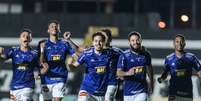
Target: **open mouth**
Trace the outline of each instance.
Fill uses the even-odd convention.
[[[26,41],[23,41],[23,43],[28,43],[28,40],[24,40]]]

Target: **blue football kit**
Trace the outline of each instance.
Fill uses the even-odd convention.
[[[93,47],[91,47],[91,48],[82,52],[77,61],[80,65],[83,64],[87,65],[85,66],[87,71],[84,78],[80,88],[80,90],[84,90],[88,92],[89,94],[99,96],[104,96],[107,89],[109,73],[110,68],[111,64],[111,51],[107,50],[108,49],[103,50],[100,54],[96,54]]]
[[[185,52],[180,58],[175,55],[177,54],[173,53],[171,54],[166,57],[165,62],[165,66],[164,70],[169,73],[170,73],[171,76],[169,88],[169,95],[185,97],[192,98],[193,96],[192,89],[192,82],[191,78],[193,69],[197,70],[195,71],[200,71],[201,69],[201,67],[199,61],[195,55],[191,53]]]
[[[151,56],[148,51],[135,52],[131,49],[127,49],[129,50],[124,51],[122,55],[120,55],[117,68],[125,72],[130,71],[128,70],[134,67],[135,67],[135,74],[131,76],[128,76],[124,77],[124,84],[123,88],[124,92],[124,96],[130,96],[134,95],[138,93],[147,93],[148,85],[147,87],[146,76],[146,67],[149,65],[151,65]],[[136,67],[139,66],[141,67]]]
[[[67,79],[68,71],[65,63],[67,55],[73,55],[75,53],[75,49],[73,49],[69,43],[63,40],[59,40],[55,43],[52,42],[48,39],[45,43],[44,51],[44,55],[45,59],[47,62],[49,66],[49,69],[47,73],[41,76],[42,82],[42,84],[48,84],[61,83],[65,83]]]
[[[109,47],[109,51],[110,50],[112,54],[111,61],[111,66],[109,76],[108,85],[117,85],[117,81],[118,81],[116,73],[117,71],[117,66],[118,60],[120,56],[123,52],[120,48],[114,47]]]
[[[14,47],[10,49],[5,51],[6,58],[9,59],[9,58],[12,59],[12,65],[13,75],[12,80],[10,86],[11,90],[16,90],[24,88],[34,88],[35,84],[34,72],[34,68],[39,67],[38,64],[38,56],[37,51],[33,50],[30,47],[28,51],[22,51],[21,52],[20,47]]]

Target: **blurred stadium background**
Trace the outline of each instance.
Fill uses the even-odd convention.
[[[89,40],[90,34],[99,29],[105,27],[111,28],[113,33],[114,38],[112,45],[125,49],[128,48],[127,36],[129,32],[135,30],[141,32],[143,39],[143,45],[150,51],[152,55],[155,78],[160,74],[165,56],[169,54],[173,51],[172,44],[172,39],[175,34],[182,34],[186,36],[187,40],[187,50],[197,55],[198,58],[201,59],[201,40],[200,42],[201,34],[201,1],[199,0],[0,0],[0,46],[7,48],[18,45],[18,32],[24,27],[30,28],[33,32],[33,38],[32,46],[35,47],[40,39],[47,38],[48,34],[46,33],[47,27],[47,22],[50,20],[55,19],[60,21],[62,31],[70,31],[74,40],[79,44],[89,44]],[[11,65],[10,61],[4,62],[0,61],[0,101],[9,101],[9,85],[12,75]],[[67,88],[67,95],[64,100],[67,101],[74,101],[78,92],[84,69],[78,69],[77,71],[69,73]],[[168,87],[167,89],[168,82],[164,82],[162,85],[155,82],[154,92],[152,96],[152,101],[167,101],[167,97]],[[193,83],[194,101],[201,101],[201,79],[193,76]],[[39,101],[40,82],[38,79],[34,99]],[[121,101],[121,91],[118,96],[119,101]]]

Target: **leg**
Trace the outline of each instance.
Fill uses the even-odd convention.
[[[65,91],[65,87],[66,88],[64,83],[56,83],[58,84],[54,84],[53,88],[53,92],[52,92],[54,100],[55,101],[61,101],[63,99]]]
[[[107,90],[105,96],[105,101],[114,101],[115,99],[115,95],[117,90],[117,86],[115,85],[108,85]]]
[[[138,93],[140,94],[136,94],[134,100],[135,101],[148,101],[148,97],[147,93]]]
[[[42,99],[45,101],[51,101],[52,97],[52,86],[54,85],[42,85],[41,91],[42,89],[41,93],[42,95]]]

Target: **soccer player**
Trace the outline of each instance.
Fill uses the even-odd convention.
[[[128,39],[130,47],[130,49],[126,50],[122,55],[121,54],[118,62],[117,71],[117,76],[122,79],[124,80],[124,84],[123,88],[124,92],[124,101],[147,101],[149,92],[150,93],[152,93],[153,87],[153,71],[151,61],[151,55],[146,50],[142,49],[141,43],[142,41],[141,36],[139,32],[133,31],[128,35]]]
[[[58,21],[54,20],[53,20],[49,22],[47,31],[49,34],[49,39],[46,41],[41,43],[40,46],[41,50],[40,59],[41,64],[47,63],[48,65],[48,69],[47,73],[41,76],[42,82],[42,91],[43,99],[46,100],[51,100],[53,97],[54,101],[61,101],[64,96],[65,90],[65,85],[67,78],[68,73],[67,68],[65,63],[67,55],[69,55],[70,53],[71,56],[76,58],[75,49],[73,48],[72,47],[70,43],[70,36],[68,32],[64,33],[64,39],[59,39],[60,29],[60,25]]]
[[[197,72],[198,70],[197,74],[200,78],[201,76],[201,67],[199,61],[195,55],[184,50],[186,44],[185,41],[185,37],[182,35],[179,34],[174,37],[173,43],[175,51],[166,57],[165,62],[165,68],[163,68],[163,70],[162,74],[160,78],[158,78],[159,83],[160,83],[167,78],[169,72],[171,76],[169,88],[169,96],[168,101],[193,101],[192,84],[191,75],[192,77],[192,71],[194,68]]]
[[[80,56],[79,56],[77,61],[69,61],[69,67],[74,68],[75,68],[85,63],[86,67],[87,68],[85,68],[87,72],[86,73],[80,88],[78,99],[78,101],[104,101],[104,96],[106,92],[107,89],[109,72],[111,60],[111,51],[108,50],[103,48],[104,47],[105,37],[102,33],[103,32],[97,32],[92,35],[92,39],[93,47],[90,47],[90,48],[83,51]]]
[[[10,86],[10,98],[14,101],[28,101],[32,100],[33,91],[35,84],[34,73],[34,69],[35,67],[39,67],[38,62],[38,56],[37,52],[30,47],[29,44],[31,41],[32,39],[31,32],[32,34],[31,30],[27,29],[23,29],[20,33],[20,35],[19,39],[20,45],[17,47],[13,47],[8,50],[4,50],[4,48],[0,47],[0,56],[1,58],[6,60],[8,59],[12,59],[13,75],[12,80]],[[41,70],[42,72],[46,72],[42,69]]]
[[[118,87],[118,81],[116,73],[117,71],[117,64],[119,57],[123,52],[120,48],[114,47],[110,45],[112,40],[112,37],[111,30],[106,28],[101,30],[106,37],[106,39],[105,48],[110,50],[112,53],[112,57],[111,61],[112,63],[109,76],[108,85],[107,90],[105,96],[105,101],[114,101],[115,99],[115,95],[117,91]]]

